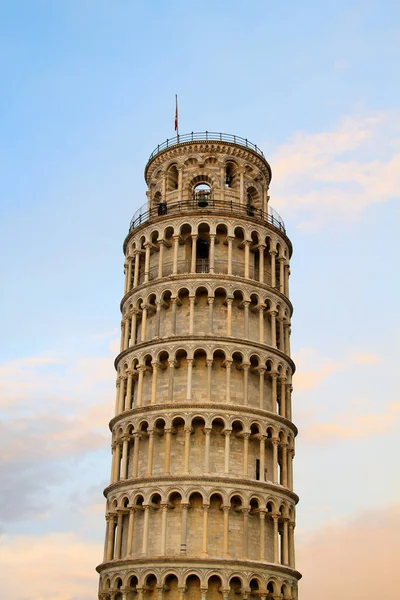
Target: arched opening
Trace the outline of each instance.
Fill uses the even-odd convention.
[[[173,191],[178,189],[178,182],[179,178],[177,166],[175,165],[171,165],[168,170],[167,173],[167,190],[168,192]]]
[[[166,556],[175,556],[179,554],[180,550],[180,535],[177,536],[176,533],[181,531],[181,524],[182,498],[180,492],[172,492],[168,498],[168,514],[167,525],[166,548]]]
[[[171,574],[166,577],[164,585],[164,600],[178,600],[179,596],[178,583],[178,579],[176,575]]]
[[[196,204],[198,208],[204,208],[208,207],[211,196],[211,187],[208,183],[202,182],[197,184],[194,188],[193,196]]]
[[[201,596],[200,585],[200,581],[198,576],[194,575],[190,575],[186,580],[186,586],[187,590],[185,596],[187,598],[191,600],[200,600]]]
[[[223,594],[222,582],[219,576],[213,574],[208,580],[208,588],[206,596],[206,600],[222,600]]]
[[[148,575],[145,581],[145,586],[143,586],[143,596],[144,600],[156,600],[157,596],[157,591],[156,587],[157,583],[157,579],[155,575],[151,574],[152,575]]]
[[[210,500],[208,524],[208,552],[210,556],[217,557],[222,557],[223,546],[222,542],[223,538],[223,501],[222,496],[218,493],[211,494]]]

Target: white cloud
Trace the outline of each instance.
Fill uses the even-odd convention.
[[[315,230],[334,220],[347,221],[355,218],[370,205],[385,202],[399,197],[400,181],[400,148],[399,115],[391,112],[383,112],[365,116],[345,116],[331,131],[312,133],[296,133],[291,141],[278,147],[274,155],[270,156],[273,167],[273,183],[271,187],[271,204],[278,212],[282,209],[297,221],[298,227],[308,230]]]

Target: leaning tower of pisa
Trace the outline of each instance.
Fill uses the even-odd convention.
[[[117,377],[115,414],[110,423],[112,435],[112,469],[110,485],[106,489],[106,534],[103,563],[97,569],[100,575],[99,600],[179,600],[296,599],[300,573],[295,570],[294,534],[297,497],[293,490],[294,441],[297,431],[292,421],[291,396],[294,365],[290,357],[289,261],[292,248],[281,219],[269,205],[270,166],[259,148],[244,138],[207,132],[178,136],[155,148],[145,168],[148,201],[133,217],[125,243],[125,289],[121,303],[122,319],[121,348],[115,362]]]

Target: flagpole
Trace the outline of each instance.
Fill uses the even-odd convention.
[[[178,141],[179,143],[179,136],[178,117],[178,97],[176,93],[175,96],[176,102],[175,121],[175,130],[177,135]]]

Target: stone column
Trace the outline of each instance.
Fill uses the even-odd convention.
[[[166,475],[170,475],[170,467],[171,445],[171,435],[172,431],[171,428],[165,428],[164,431],[166,437],[165,438],[165,468],[164,470]]]
[[[212,275],[214,273],[215,269],[215,234],[210,234],[210,244],[209,265],[209,271]]]
[[[272,438],[271,443],[272,441],[273,457],[273,482],[274,484],[278,484],[278,450],[279,440],[276,438]]]
[[[207,504],[203,504],[203,524],[202,545],[202,556],[208,556],[208,513],[209,505]]]
[[[259,368],[259,406],[262,410],[264,407],[264,377],[266,370],[265,368]]]
[[[111,447],[112,457],[112,461],[110,479],[110,484],[114,483],[115,481],[115,475],[116,465],[115,467],[116,459],[116,443],[114,442]]]
[[[276,319],[277,311],[273,310],[270,310],[269,312],[271,319],[271,346],[275,348],[277,347],[276,330]]]
[[[163,239],[159,240],[158,239],[159,249],[158,272],[157,274],[158,278],[162,278],[163,276],[163,272],[164,252],[164,240]]]
[[[136,343],[136,339],[137,319],[138,312],[135,308],[132,313],[131,322],[130,343],[130,347],[134,346]]]
[[[129,519],[128,526],[127,547],[127,556],[132,556],[133,540],[134,525],[135,509],[134,507],[129,507]]]
[[[289,324],[290,323],[286,322],[283,324],[284,328],[284,352],[288,355],[290,355],[290,349],[289,351],[290,346],[289,337]]]
[[[225,440],[225,455],[224,474],[228,476],[230,469],[230,438],[232,431],[228,429],[224,430]]]
[[[279,377],[281,389],[280,392],[280,409],[279,414],[284,417],[286,417],[286,381],[287,381],[285,377]]]
[[[152,476],[153,472],[153,467],[154,445],[154,432],[151,428],[148,431],[149,440],[148,449],[147,465],[147,469],[146,476],[148,477]]]
[[[285,272],[285,290],[284,292],[287,297],[289,297],[289,285],[290,267],[289,262],[287,262]]]
[[[245,240],[244,242],[245,250],[245,260],[244,277],[247,279],[249,279],[249,264],[250,246],[250,242],[249,240]]]
[[[260,436],[260,481],[265,481],[265,437],[262,433]]]
[[[230,557],[229,556],[229,516],[230,506],[222,506],[223,512],[224,521],[223,522],[223,556],[226,558]]]
[[[143,387],[144,373],[146,369],[147,368],[143,365],[139,365],[137,368],[138,374],[138,381],[137,402],[137,407],[142,407]]]
[[[186,400],[191,402],[192,398],[192,377],[193,359],[191,358],[187,358],[188,369],[187,370],[187,387]]]
[[[232,249],[233,241],[234,237],[230,236],[227,237],[228,243],[228,268],[227,273],[228,275],[232,275]]]
[[[189,334],[193,336],[194,330],[194,312],[195,300],[195,296],[189,296],[189,307],[190,305],[189,314]]]
[[[279,256],[280,268],[280,284],[279,289],[281,293],[284,293],[284,272],[285,258],[281,256],[280,258]]]
[[[171,326],[172,330],[170,335],[175,336],[176,334],[176,323],[177,303],[177,298],[171,296],[172,307],[171,322],[172,320]]]
[[[125,436],[121,439],[123,440],[122,453],[121,477],[121,479],[125,479],[127,478],[128,470],[128,460],[129,440],[129,436]]]
[[[281,482],[282,486],[287,488],[288,486],[287,469],[287,452],[288,444],[282,442],[281,447]]]
[[[127,390],[125,400],[125,410],[130,410],[132,405],[132,395],[133,375],[133,371],[128,369],[127,374]]]
[[[153,362],[152,365],[152,377],[151,398],[151,403],[152,405],[156,404],[157,384],[158,368],[159,364],[157,362]]]
[[[279,320],[279,338],[280,336],[279,343],[279,350],[283,352],[285,351],[284,344],[284,320],[281,316],[278,320]]]
[[[162,504],[161,505],[162,514],[161,533],[161,555],[165,555],[166,553],[166,544],[167,528],[167,524],[168,504],[166,503]]]
[[[124,322],[124,332],[123,349],[126,350],[129,346],[129,331],[130,319],[130,315],[126,315]]]
[[[231,403],[231,372],[232,360],[225,360],[226,374],[226,403],[229,404]]]
[[[197,251],[196,253],[197,247],[197,243],[196,245],[197,239],[197,234],[192,234],[191,238],[192,240],[191,263],[191,273],[196,273],[196,257]]]
[[[243,474],[246,479],[248,476],[248,453],[249,441],[250,433],[244,433],[243,436],[244,441],[243,458]]]
[[[109,519],[108,524],[109,522],[107,541],[107,560],[109,561],[113,559],[114,553],[114,547],[115,529],[116,523],[114,514],[110,514],[108,517]]]
[[[150,260],[150,255],[151,245],[152,244],[149,243],[145,244],[145,268],[144,279],[144,283],[147,283],[149,280]]]
[[[138,284],[139,274],[140,250],[135,250],[134,255],[134,278],[133,287],[136,288]]]
[[[173,359],[168,361],[169,365],[169,372],[168,393],[168,401],[170,404],[173,400],[174,379],[174,370],[176,365],[176,361]]]
[[[282,547],[282,553],[281,562],[284,566],[289,564],[288,545],[288,523],[289,519],[287,518],[283,518],[283,526]]]
[[[289,489],[293,491],[293,467],[294,449],[289,447],[288,452],[288,485]]]
[[[119,402],[120,394],[121,376],[118,376],[116,382],[116,391],[115,410],[115,415],[118,415],[119,413]]]
[[[266,514],[262,509],[259,513],[260,521],[260,527],[259,525],[260,531],[260,560],[265,560],[265,518]]]
[[[244,338],[247,339],[249,338],[249,307],[250,303],[249,301],[245,301],[243,302],[244,308]]]
[[[120,414],[124,411],[125,397],[125,392],[127,379],[126,376],[121,376],[120,383],[119,391],[120,393],[119,399],[118,414]]]
[[[294,569],[295,567],[295,552],[294,537],[294,533],[295,523],[294,522],[290,522],[288,523],[289,531],[289,566]]]
[[[264,305],[260,305],[258,306],[259,314],[259,342],[263,344],[264,344],[264,311],[267,307]]]
[[[272,412],[277,412],[277,379],[278,375],[277,372],[271,372],[271,387],[272,407]]]
[[[123,515],[122,511],[118,511],[117,514],[117,533],[115,547],[115,559],[118,559],[117,560],[121,558],[122,540],[122,531]]]
[[[125,327],[126,325],[125,320],[121,320],[121,329],[120,348],[120,352],[123,352],[124,348],[125,331]]]
[[[243,403],[246,407],[248,404],[248,376],[250,367],[250,363],[244,363],[242,364],[243,374]]]
[[[214,297],[208,297],[208,334],[211,335],[213,334],[213,311]]]
[[[189,475],[190,471],[190,442],[191,428],[185,428],[185,436],[184,457],[184,473]]]
[[[181,538],[180,553],[182,554],[186,554],[187,546],[187,523],[188,509],[189,505],[186,503],[182,503],[181,506],[182,511],[181,532]]]
[[[213,360],[208,358],[206,362],[207,366],[207,401],[211,403],[212,397],[212,368]]]
[[[276,287],[276,258],[277,252],[274,248],[269,251],[270,256],[271,268],[271,287]]]
[[[259,281],[260,283],[264,283],[264,255],[265,245],[260,244],[258,248],[259,252]]]
[[[205,427],[204,431],[205,435],[205,449],[204,468],[204,474],[210,474],[210,443],[211,427]]]
[[[148,505],[143,505],[144,511],[143,537],[142,540],[142,554],[147,556],[148,548],[149,525],[150,511],[150,506]]]
[[[121,453],[121,447],[120,442],[118,439],[115,446],[115,467],[114,478],[114,482],[118,482],[120,478],[120,473]]]
[[[242,509],[243,517],[243,539],[242,550],[243,558],[248,559],[248,521],[250,509],[248,508],[244,508]]]
[[[141,338],[141,342],[145,342],[146,340],[147,326],[147,317],[148,307],[146,304],[142,304],[142,317]]]
[[[128,291],[128,280],[129,282],[128,275],[128,264],[129,266],[128,259],[127,260],[124,264],[124,297]]]
[[[280,515],[275,513],[271,515],[271,516],[273,520],[273,562],[275,563],[279,563],[279,534],[278,530],[279,524],[279,519]]]
[[[233,298],[228,298],[226,299],[227,305],[227,336],[232,336],[232,308]]]
[[[134,442],[134,446],[133,467],[133,477],[138,477],[139,457],[139,447],[141,436],[141,434],[137,432],[133,434]]]
[[[173,273],[174,275],[178,273],[178,253],[179,239],[179,235],[173,235],[174,244],[173,249]]]
[[[156,318],[155,329],[155,333],[154,337],[159,339],[160,335],[160,331],[161,315],[161,308],[162,306],[161,301],[157,301],[159,302],[156,302]]]

